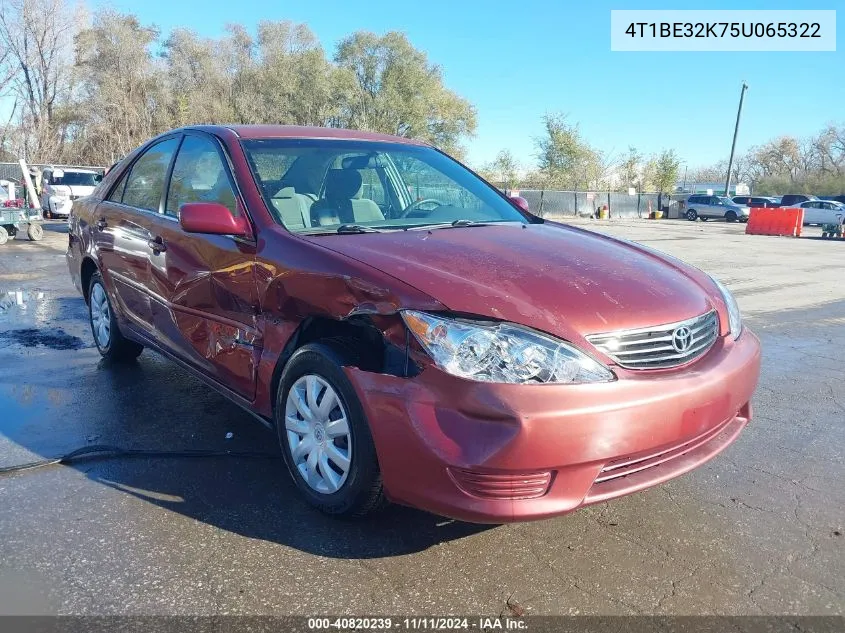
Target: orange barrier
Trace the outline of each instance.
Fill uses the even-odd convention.
[[[763,235],[797,237],[801,236],[804,216],[804,210],[800,208],[751,208],[745,232],[751,235]]]

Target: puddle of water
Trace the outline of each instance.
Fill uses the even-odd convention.
[[[61,328],[25,328],[0,332],[0,341],[9,344],[15,344],[25,347],[44,347],[56,350],[74,350],[86,347],[85,343],[79,337],[68,334]]]
[[[46,292],[38,290],[9,290],[0,294],[0,317],[5,320],[12,319],[16,317],[30,316],[34,317],[38,321],[44,321],[47,317],[48,301]]]
[[[0,296],[0,313],[10,310],[15,307],[22,309],[26,309],[29,303],[36,301],[43,301],[45,297],[45,292],[37,290],[32,291],[26,290],[10,290]]]
[[[0,290],[0,324],[24,326],[42,326],[56,320],[86,320],[87,313],[83,299],[79,297],[56,296],[56,293],[35,289],[29,290],[16,289],[12,290]]]
[[[88,346],[82,339],[66,332],[63,328],[56,325],[57,320],[62,325],[84,324],[86,315],[84,301],[79,297],[66,297],[38,289],[28,290],[16,289],[4,291],[0,290],[0,346],[17,345],[28,348],[41,347],[56,350],[71,350],[80,349]]]

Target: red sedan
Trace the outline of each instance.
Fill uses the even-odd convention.
[[[424,143],[382,135],[334,129],[263,126],[204,126],[175,130],[147,142],[111,170],[92,195],[74,202],[67,255],[71,277],[87,302],[95,345],[109,361],[133,360],[146,346],[168,357],[276,430],[290,473],[306,500],[327,513],[362,515],[388,499],[472,522],[504,522],[548,517],[649,487],[691,470],[729,446],[748,422],[760,364],[759,341],[742,323],[737,304],[724,286],[698,269],[643,247],[531,216],[523,199],[510,199],[447,155]]]

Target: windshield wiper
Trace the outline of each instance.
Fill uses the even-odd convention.
[[[465,219],[457,219],[451,222],[451,226],[455,227],[474,226],[485,226],[489,223],[485,222],[482,222]]]
[[[342,224],[336,229],[336,233],[341,234],[375,233],[382,232],[377,229],[357,224]]]
[[[441,229],[456,228],[469,227],[488,226],[492,223],[502,222],[500,221],[484,222],[465,219],[459,219],[449,222],[429,224],[421,224],[408,227],[404,230],[426,230]]]

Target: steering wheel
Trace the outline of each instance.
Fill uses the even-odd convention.
[[[399,218],[407,218],[411,212],[418,209],[432,211],[438,207],[446,205],[442,201],[432,198],[425,198],[414,202],[404,209]],[[423,204],[433,204],[434,206],[430,209],[422,209]]]

